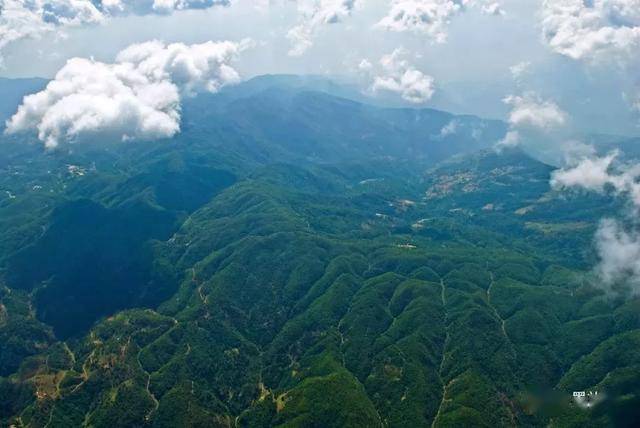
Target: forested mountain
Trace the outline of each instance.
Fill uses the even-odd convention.
[[[516,149],[497,152],[490,148],[507,130],[505,123],[429,110],[379,108],[337,96],[339,92],[283,77],[262,77],[220,92],[187,100],[182,110],[182,133],[168,141],[76,144],[45,152],[30,135],[2,136],[0,160],[0,426],[111,426],[373,427],[464,426],[632,426],[640,415],[640,300],[605,295],[590,272],[595,261],[592,238],[600,217],[618,212],[620,202],[606,195],[565,194],[549,189],[551,167]],[[586,410],[575,405],[571,393],[584,390],[603,391],[603,403]]]

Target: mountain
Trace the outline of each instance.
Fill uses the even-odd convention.
[[[595,259],[591,240],[599,219],[620,209],[614,197],[556,193],[547,184],[553,168],[516,149],[497,153],[489,148],[505,127],[501,123],[431,110],[391,109],[375,107],[284,82],[267,78],[187,101],[183,109],[183,133],[171,140],[140,143],[79,145],[46,152],[34,144],[25,144],[32,136],[6,137],[0,148],[0,397],[0,424],[20,426],[209,426],[283,427],[544,426],[632,426],[640,407],[638,298],[613,299],[603,293],[590,271]],[[574,406],[572,391],[600,390],[603,403],[585,410]]]
[[[29,292],[39,289],[35,301],[40,319],[53,326],[59,336],[64,338],[86,330],[96,319],[126,307],[159,303],[168,296],[161,293],[149,293],[149,287],[159,288],[153,265],[154,242],[169,239],[186,217],[239,178],[248,178],[257,169],[271,164],[300,163],[307,165],[393,159],[431,164],[452,154],[487,147],[504,133],[504,124],[472,117],[459,117],[433,110],[387,109],[370,106],[308,89],[307,81],[278,76],[255,79],[218,94],[188,99],[183,108],[183,132],[172,140],[131,145],[116,144],[76,146],[45,153],[38,147],[28,143],[34,136],[24,135],[6,137],[0,154],[2,203],[0,209],[5,214],[0,242],[0,267],[4,267],[6,282],[12,288]],[[32,269],[32,260],[45,260],[36,270]],[[448,126],[449,134],[441,136],[441,130]],[[75,307],[73,314],[61,309]],[[37,288],[45,280],[46,288]]]
[[[457,116],[431,109],[397,109],[377,107],[301,87],[281,83],[282,76],[271,78],[258,78],[218,94],[200,96],[185,103],[184,138],[217,135],[223,141],[238,139],[250,150],[268,152],[279,161],[295,158],[315,162],[332,162],[374,157],[420,158],[436,161],[458,153],[487,148],[504,136],[507,127],[500,121],[485,120],[472,116]]]

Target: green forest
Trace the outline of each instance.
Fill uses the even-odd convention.
[[[625,294],[605,294],[593,269],[596,259],[592,238],[601,218],[619,213],[623,202],[609,195],[553,190],[548,183],[554,168],[516,148],[495,152],[490,145],[505,129],[504,123],[459,115],[461,133],[447,137],[433,136],[455,116],[440,111],[372,107],[263,77],[218,94],[196,97],[184,106],[184,132],[172,139],[131,144],[84,144],[49,152],[29,142],[29,135],[3,136],[0,152],[0,426],[5,427],[522,427],[632,427],[640,417],[640,300]],[[603,400],[589,409],[575,405],[573,391],[598,391]]]

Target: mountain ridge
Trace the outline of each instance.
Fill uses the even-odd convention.
[[[495,152],[490,131],[479,142],[472,132],[481,119],[465,118],[452,135],[435,135],[455,117],[430,111],[385,110],[306,91],[280,92],[276,89],[247,97],[212,95],[184,103],[184,132],[173,139],[151,142],[71,144],[46,152],[30,136],[10,137],[0,147],[0,396],[0,424],[10,426],[184,426],[247,427],[474,426],[619,425],[634,420],[633,405],[639,402],[637,352],[622,345],[638,340],[637,300],[608,299],[590,270],[596,259],[591,240],[600,217],[620,209],[612,196],[563,195],[549,189],[550,167],[518,149]],[[575,388],[607,389],[611,397],[595,412],[576,409],[571,393]],[[606,364],[610,357],[622,362],[614,370]],[[376,131],[363,144],[362,130]],[[559,396],[547,407],[546,395]]]

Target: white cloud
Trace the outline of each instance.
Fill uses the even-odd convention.
[[[104,19],[102,15],[92,2],[84,0],[63,0],[47,1],[35,0],[30,2],[26,1],[21,2],[28,8],[42,16],[42,21],[57,25],[78,25],[88,23],[97,23]]]
[[[540,130],[545,133],[545,140],[551,140],[551,131],[561,127],[567,123],[567,114],[556,104],[552,101],[548,100],[544,100],[534,92],[526,92],[522,95],[510,95],[502,99],[504,103],[511,106],[511,110],[508,117],[509,129],[503,138],[495,144],[495,149],[499,151],[505,148],[514,147],[518,146],[527,142],[535,141],[538,146]],[[518,69],[527,67],[517,65]]]
[[[636,209],[627,213],[627,224],[626,228],[621,222],[611,219],[605,219],[601,221],[595,236],[596,246],[599,257],[599,262],[595,270],[602,282],[601,287],[608,291],[622,291],[612,286],[622,285],[630,288],[631,294],[638,294],[640,290],[640,232],[638,232],[638,224],[635,218],[640,208],[640,165],[622,165],[615,163],[620,153],[616,151],[602,157],[595,156],[591,150],[579,149],[586,153],[581,160],[576,160],[572,165],[556,171],[552,175],[551,184],[554,189],[579,188],[599,193],[603,193],[609,190],[619,196],[628,197]]]
[[[604,157],[585,157],[570,167],[557,170],[552,174],[551,185],[555,188],[559,188],[580,187],[591,191],[604,192],[606,184],[612,184],[615,180],[610,176],[609,171],[615,158],[619,155],[616,151]]]
[[[0,51],[11,43],[24,38],[39,38],[44,34],[53,30],[58,26],[74,26],[89,23],[98,23],[103,21],[103,15],[92,3],[86,0],[62,0],[46,2],[42,0],[25,1],[21,0],[5,0],[0,3]]]
[[[541,12],[541,25],[544,40],[552,51],[578,61],[582,61],[587,64],[608,67],[614,65],[617,70],[629,75],[633,76],[640,65],[640,0],[543,0]],[[636,103],[632,99],[630,103],[631,111],[640,111],[640,102]]]
[[[466,1],[441,0],[392,0],[390,8],[386,16],[379,21],[376,26],[387,30],[399,32],[411,31],[428,35],[434,42],[439,43],[445,42],[447,38],[447,27],[452,17],[457,14],[464,8]]]
[[[617,284],[625,284],[630,285],[632,294],[637,295],[640,291],[640,233],[634,230],[625,230],[622,224],[612,219],[603,219],[595,236],[599,260],[596,271],[607,288]]]
[[[412,32],[427,35],[434,43],[444,43],[447,38],[447,28],[453,18],[469,7],[479,6],[483,13],[494,15],[504,15],[505,13],[498,2],[489,0],[392,0],[387,15],[377,23],[375,27],[397,32]]]
[[[288,55],[295,56],[299,56],[305,53],[313,44],[313,38],[320,28],[326,25],[339,23],[350,16],[355,9],[361,4],[361,0],[298,0],[298,9],[300,17],[300,23],[289,30],[286,37],[293,43]]]
[[[62,68],[43,91],[25,97],[19,109],[7,123],[6,132],[13,133],[36,129],[39,138],[49,148],[55,147],[62,142],[81,142],[91,140],[147,140],[174,136],[180,129],[180,94],[190,95],[199,91],[215,92],[223,86],[238,82],[240,77],[230,64],[240,52],[249,46],[249,42],[207,42],[202,44],[188,45],[177,43],[166,45],[161,42],[153,41],[145,43],[133,45],[119,53],[115,63],[109,64],[81,58],[73,58]]]
[[[619,156],[619,152],[615,151],[603,157],[588,156],[565,168],[555,171],[552,176],[551,185],[555,188],[566,188],[577,187],[601,193],[610,187],[616,194],[628,196],[636,208],[640,209],[640,175],[640,165],[615,165],[615,161]]]
[[[521,96],[510,95],[503,100],[506,104],[510,105],[512,109],[509,115],[509,123],[514,127],[530,127],[545,130],[564,125],[567,117],[566,113],[559,108],[553,101],[543,100],[533,92],[528,92]]]
[[[113,16],[135,14],[139,15],[158,14],[168,14],[177,10],[196,9],[205,9],[219,5],[226,6],[230,4],[230,0],[100,0],[99,3],[102,10],[107,14]]]
[[[505,137],[496,143],[495,148],[498,151],[508,148],[517,147],[521,141],[521,137],[519,132],[515,130],[509,130],[505,135]]]
[[[397,93],[406,101],[417,104],[426,102],[432,97],[435,91],[434,80],[431,76],[425,74],[418,70],[405,59],[402,59],[409,53],[405,50],[399,47],[391,53],[382,57],[379,63],[381,67],[381,73],[374,78],[370,88],[372,92],[376,93],[382,91]]]
[[[168,14],[178,10],[212,7],[218,5],[228,5],[230,0],[98,0],[94,1],[84,0],[0,0],[0,51],[10,44],[19,40],[30,38],[38,39],[47,34],[55,32],[56,36],[61,36],[60,29],[88,24],[99,24],[114,16],[134,14],[142,15],[153,14]]]
[[[613,57],[626,58],[637,56],[639,51],[640,43],[640,0],[544,0],[542,7],[542,23],[543,37],[553,51],[576,60],[595,61]]]
[[[158,41],[154,41],[133,45],[120,52],[115,60],[119,63],[130,64],[152,81],[168,80],[179,87],[185,93],[189,95],[201,91],[217,92],[221,86],[239,82],[240,78],[237,72],[230,64],[240,52],[252,46],[252,42],[248,39],[238,43],[226,41],[222,42],[208,42],[200,44],[187,45],[180,43],[175,43],[167,45]]]

